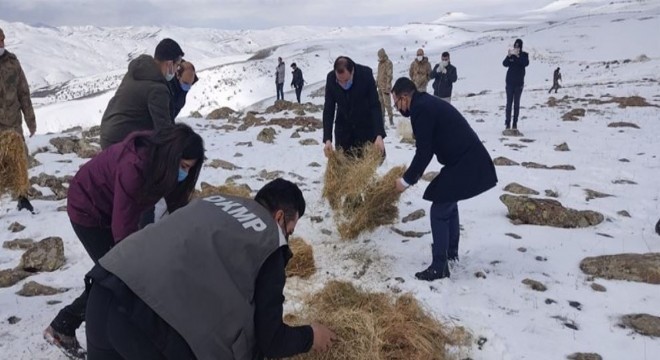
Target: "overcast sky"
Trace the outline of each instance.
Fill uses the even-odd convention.
[[[532,0],[265,0],[79,0],[0,0],[0,19],[7,21],[17,21],[29,24],[64,25],[86,25],[109,26],[144,25],[195,27],[209,27],[225,29],[259,29],[289,25],[347,26],[368,25],[395,26],[418,21],[432,21],[451,11],[475,14],[495,14],[515,10],[531,9],[552,1]]]

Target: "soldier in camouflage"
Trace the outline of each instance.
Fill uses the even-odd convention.
[[[391,102],[391,97],[390,93],[393,77],[393,66],[392,62],[388,57],[384,49],[381,48],[377,53],[379,59],[377,75],[377,85],[379,98],[381,105],[381,111],[384,116],[387,109],[390,125],[394,125],[393,120],[393,112]]]
[[[5,36],[3,30],[0,28],[0,131],[11,130],[23,135],[22,122],[23,117],[32,138],[36,130],[36,121],[34,112],[30,97],[30,92],[27,80],[19,62],[16,56],[5,49]],[[26,209],[33,213],[33,208],[25,194],[19,196],[18,205],[19,210]],[[28,155],[27,146],[25,149],[26,158]],[[27,174],[23,174],[20,176],[27,176]]]

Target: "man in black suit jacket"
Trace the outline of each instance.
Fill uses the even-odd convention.
[[[392,89],[395,106],[404,117],[410,117],[413,132],[416,142],[416,151],[413,159],[404,176],[396,181],[396,189],[401,192],[418,181],[434,155],[443,167],[439,175],[434,178],[425,191],[423,198],[432,202],[430,216],[433,241],[432,248],[432,263],[427,269],[415,274],[418,279],[430,281],[442,278],[449,277],[448,261],[458,261],[459,227],[458,201],[474,197],[495,186],[497,178],[492,159],[476,134],[462,115],[450,104],[434,96],[417,91],[414,83],[409,78],[399,78]]]
[[[336,148],[353,155],[360,156],[358,149],[366,143],[372,143],[384,154],[385,150],[383,140],[386,136],[382,119],[382,113],[372,69],[355,63],[349,57],[339,56],[334,63],[334,70],[328,73],[325,90],[325,100],[323,114],[323,135],[324,151],[327,157],[333,150],[332,144],[333,136],[333,124]]]

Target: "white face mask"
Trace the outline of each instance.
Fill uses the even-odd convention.
[[[441,60],[442,67],[447,67],[449,65],[449,61],[445,60],[443,60],[442,62]]]
[[[421,61],[420,62],[423,60],[423,56],[418,56],[416,57],[417,61]]]
[[[5,50],[4,48],[0,48],[0,56],[2,56],[4,54]]]
[[[168,82],[172,80],[174,77],[175,76],[174,65],[172,65],[172,71],[170,74],[170,70],[168,67],[168,71],[165,75],[165,78]]]

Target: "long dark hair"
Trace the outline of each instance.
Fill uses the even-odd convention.
[[[172,212],[188,203],[193,193],[204,159],[204,144],[202,138],[190,126],[179,123],[171,127],[160,129],[149,136],[137,137],[136,142],[137,147],[147,147],[147,162],[145,168],[145,181],[141,193],[143,202],[151,202],[165,197],[169,211]],[[181,159],[190,160],[196,160],[195,165],[189,170],[188,175],[183,182],[177,182]]]

